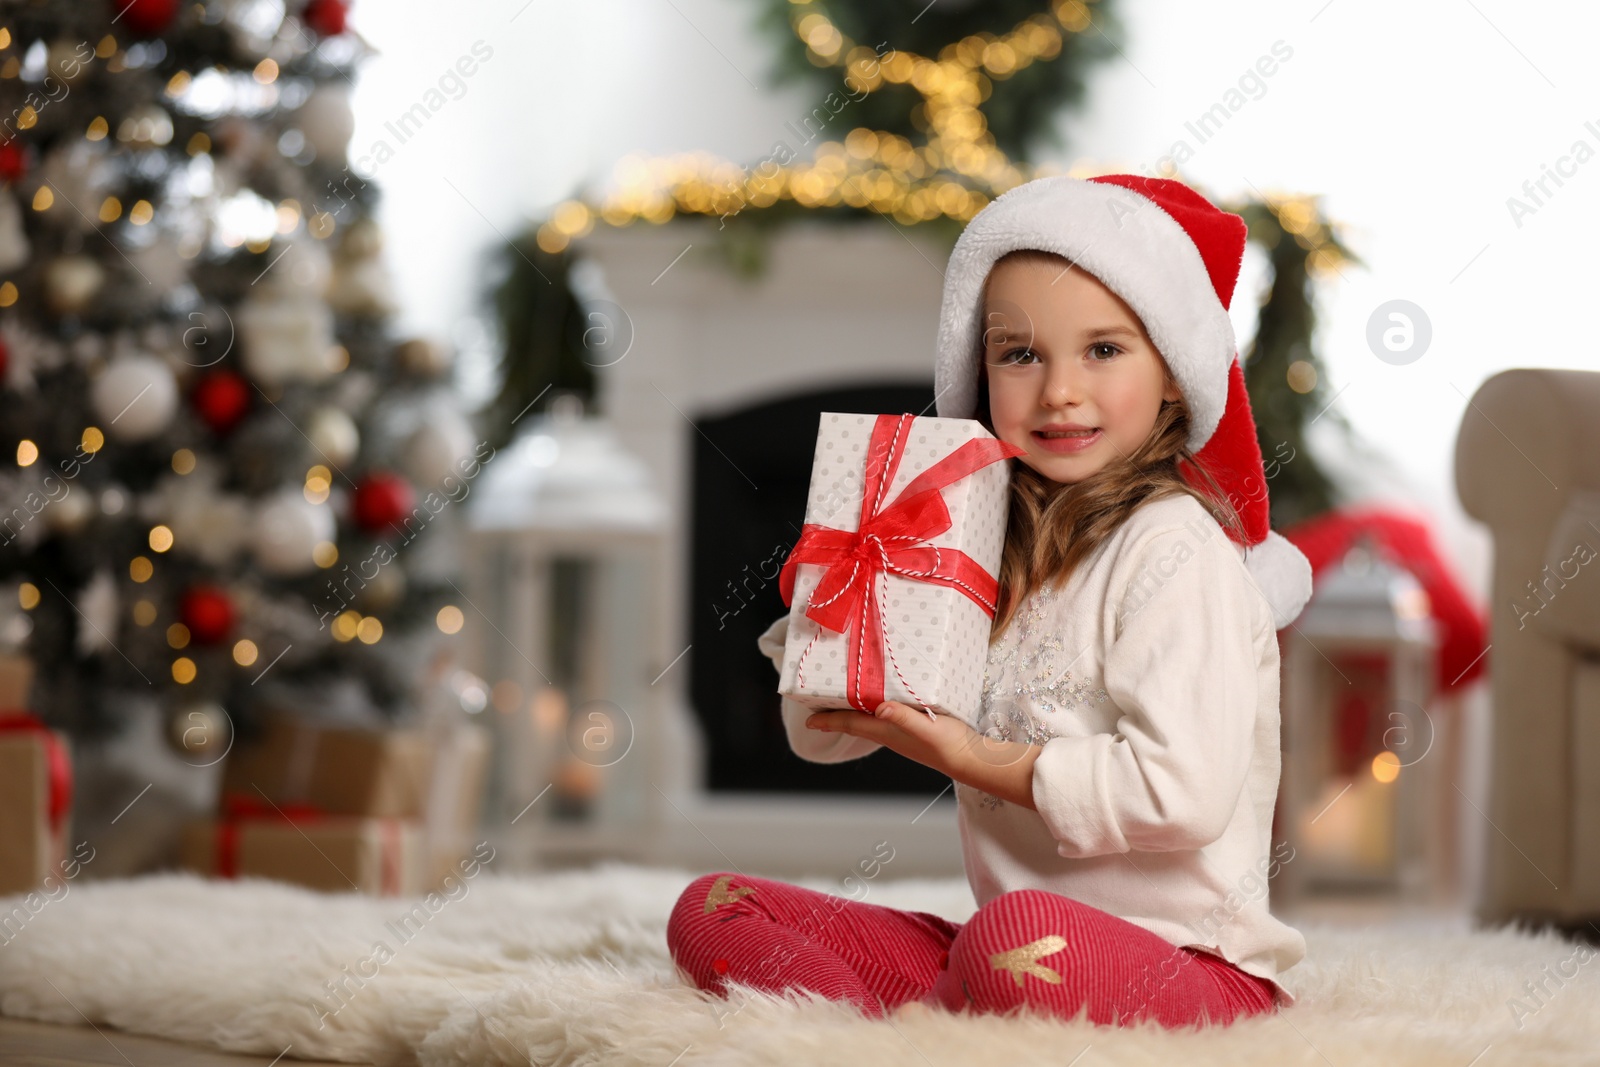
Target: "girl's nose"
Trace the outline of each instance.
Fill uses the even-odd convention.
[[[1045,385],[1042,398],[1043,403],[1049,407],[1060,407],[1080,402],[1082,398],[1082,383],[1075,367],[1068,360],[1050,364],[1046,369]]]

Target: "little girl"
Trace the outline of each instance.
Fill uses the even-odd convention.
[[[1177,181],[1122,175],[1042,178],[1011,189],[975,216],[954,247],[945,280],[935,381],[939,417],[976,418],[996,437],[1026,450],[1011,463],[1011,499],[977,732],[958,719],[889,700],[870,715],[854,709],[816,713],[786,698],[781,709],[791,747],[804,760],[831,764],[887,748],[939,770],[955,782],[963,862],[978,908],[966,923],[825,894],[766,878],[719,871],[694,880],[678,900],[666,931],[672,957],[699,988],[720,993],[728,980],[775,992],[796,986],[854,1002],[873,1017],[911,1003],[954,1011],[1005,1012],[1021,1007],[1105,1025],[1153,1018],[1165,1027],[1224,1022],[1295,1003],[1276,977],[1305,956],[1304,937],[1269,913],[1267,880],[1294,850],[1270,841],[1280,771],[1278,630],[1290,623],[1310,596],[1310,565],[1268,526],[1262,462],[1227,311],[1246,241],[1246,225]],[[760,637],[761,650],[782,665],[787,614]]]

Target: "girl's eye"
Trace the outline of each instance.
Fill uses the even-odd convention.
[[[1091,346],[1091,353],[1104,349],[1110,350],[1105,359],[1095,359],[1102,362],[1107,361],[1122,351],[1115,345],[1108,342],[1102,342]]]
[[[1032,356],[1036,361],[1037,357],[1031,349],[1022,348],[1011,350],[1001,355],[999,362],[1003,365],[1020,364],[1021,360],[1013,360],[1011,356]]]

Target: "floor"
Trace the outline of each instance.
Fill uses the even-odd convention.
[[[237,1056],[199,1047],[129,1034],[121,1031],[55,1025],[0,1017],[0,1065],[26,1065],[30,1067],[81,1067],[109,1065],[124,1067],[267,1067],[281,1060],[251,1056]],[[300,1067],[335,1067],[322,1061],[308,1061],[281,1058],[283,1064]]]

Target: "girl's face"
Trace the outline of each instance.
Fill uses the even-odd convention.
[[[1163,400],[1179,400],[1179,389],[1167,378],[1165,364],[1139,319],[1124,301],[1086,271],[1054,260],[1015,259],[997,265],[988,276],[985,293],[982,372],[987,380],[990,418],[997,438],[1027,450],[1018,459],[1046,477],[1065,483],[1078,482],[1105,467],[1114,457],[1131,455],[1150,434]]]

